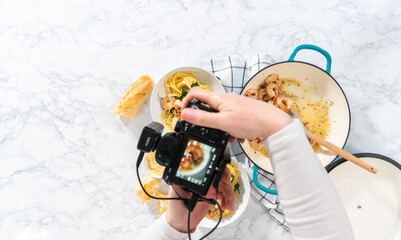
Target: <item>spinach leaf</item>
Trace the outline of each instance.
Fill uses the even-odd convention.
[[[183,98],[188,94],[188,90],[184,88],[182,88],[181,91],[181,98]]]
[[[237,191],[238,191],[239,194],[240,192],[239,187],[239,183],[238,183],[234,185],[234,192]]]
[[[188,94],[188,90],[187,90],[184,88],[182,88],[181,91],[181,96],[180,97],[174,96],[177,100],[181,100]]]

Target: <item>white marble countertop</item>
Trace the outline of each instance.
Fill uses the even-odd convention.
[[[157,80],[165,73],[175,67],[200,64],[203,60],[235,54],[245,56],[261,53],[269,53],[275,61],[286,60],[295,47],[303,43],[315,44],[329,51],[333,59],[332,74],[343,88],[350,104],[352,117],[352,126],[346,149],[351,152],[377,152],[401,162],[401,70],[399,60],[401,53],[401,3],[396,0],[374,1],[317,1],[200,1],[196,0],[156,1],[89,1],[85,0],[61,1],[10,1],[0,1],[0,239],[135,239],[135,235],[155,219],[156,204],[140,204],[133,188],[137,185],[134,166],[137,154],[136,145],[141,128],[150,120],[149,105],[145,106],[138,118],[127,123],[132,131],[128,131],[111,112],[132,82],[146,73]],[[210,239],[290,239],[289,233],[285,232],[253,199],[245,214],[234,225],[217,230]],[[298,57],[324,67],[322,57],[316,54],[305,54]]]

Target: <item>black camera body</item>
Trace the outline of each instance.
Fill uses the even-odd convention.
[[[160,123],[153,122],[144,128],[138,143],[138,149],[144,152],[157,150],[155,156],[157,163],[166,167],[162,177],[168,184],[174,184],[178,185],[184,189],[204,196],[212,183],[217,188],[224,171],[226,164],[230,162],[230,154],[227,146],[230,136],[226,132],[216,129],[198,126],[192,124],[185,121],[179,120],[174,128],[175,132],[170,132],[161,137],[161,133],[164,127]],[[204,105],[194,98],[187,106],[189,108],[198,109],[211,112],[215,112],[214,110]]]

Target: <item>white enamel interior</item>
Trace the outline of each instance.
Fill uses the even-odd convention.
[[[348,161],[341,164],[332,170],[329,174],[344,204],[354,232],[355,239],[372,240],[384,239],[389,240],[397,240],[401,239],[401,170],[390,163],[381,159],[365,157],[361,159],[377,169],[377,174],[373,174],[363,169]]]
[[[348,135],[350,124],[350,114],[348,104],[344,94],[336,82],[324,71],[312,65],[300,62],[283,62],[268,67],[262,70],[254,76],[242,91],[242,96],[250,88],[257,88],[265,79],[269,74],[278,74],[282,78],[293,78],[304,83],[309,86],[316,87],[316,96],[324,100],[331,101],[334,103],[330,108],[329,115],[331,123],[330,132],[326,140],[341,148],[344,146]],[[273,171],[269,158],[266,157],[250,148],[247,140],[241,145],[247,156],[257,165],[265,171],[272,173]],[[330,151],[323,147],[317,152],[317,156],[324,166],[328,165],[331,161],[335,159],[336,155]],[[302,97],[303,92],[298,92],[297,95]]]

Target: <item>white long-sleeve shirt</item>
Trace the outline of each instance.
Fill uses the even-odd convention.
[[[293,239],[324,240],[350,240],[354,239],[350,223],[344,207],[338,194],[325,169],[317,158],[306,137],[302,124],[299,120],[295,120],[293,123],[266,139],[264,144],[270,155],[275,177],[275,181],[278,192],[281,205]],[[167,223],[165,215],[163,215],[140,234],[138,239],[142,240],[149,239],[172,240],[186,239],[187,234],[178,232]]]

